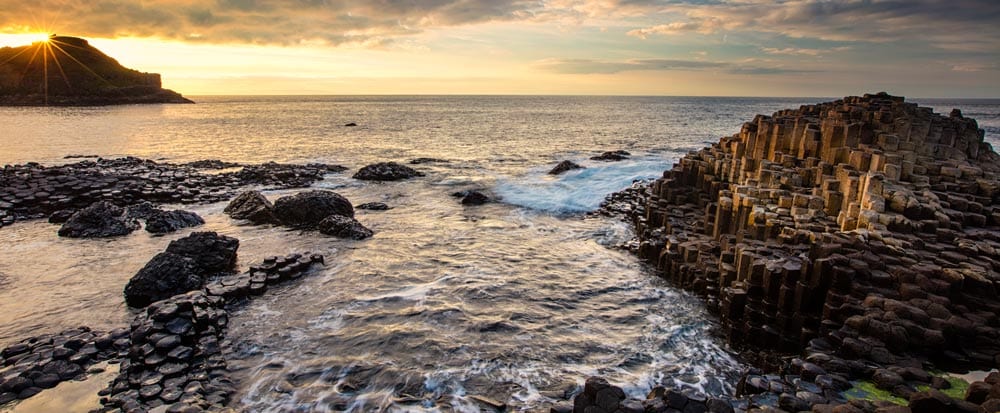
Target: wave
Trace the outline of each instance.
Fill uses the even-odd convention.
[[[680,157],[680,153],[662,153],[655,157],[650,156],[615,162],[583,161],[575,160],[586,169],[572,170],[556,176],[546,174],[553,165],[533,168],[523,177],[498,179],[494,192],[506,203],[535,210],[563,214],[588,212],[597,209],[608,194],[621,190],[631,185],[633,181],[659,177],[674,161]]]

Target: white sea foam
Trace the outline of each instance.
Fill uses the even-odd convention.
[[[577,213],[595,210],[608,194],[624,189],[636,180],[660,177],[663,171],[669,168],[675,158],[666,153],[656,157],[644,157],[616,162],[576,161],[586,169],[572,170],[556,176],[546,174],[551,165],[532,169],[524,176],[498,179],[495,191],[503,202],[532,209],[555,213]]]

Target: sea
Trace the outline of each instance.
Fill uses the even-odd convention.
[[[195,231],[211,230],[240,239],[239,264],[242,269],[268,256],[307,251],[325,254],[326,266],[232,310],[225,352],[238,390],[232,406],[254,412],[315,411],[480,412],[485,398],[503,402],[513,411],[542,411],[576,393],[587,376],[601,375],[639,399],[657,385],[730,396],[746,367],[726,344],[715,319],[699,299],[662,281],[654,270],[617,246],[633,237],[630,226],[617,219],[590,215],[605,197],[637,180],[657,178],[683,155],[737,132],[752,117],[832,98],[453,96],[194,96],[197,104],[62,108],[0,108],[0,164],[73,162],[66,155],[131,156],[176,163],[207,159],[246,163],[323,163],[344,165],[352,171],[330,175],[312,186],[335,191],[356,203],[385,202],[390,211],[358,211],[357,219],[376,232],[368,241],[348,241],[280,227],[246,225],[221,213],[226,203],[182,206],[205,217],[206,225],[161,237],[139,231],[124,237],[102,240],[60,239],[55,226],[39,219],[0,228],[0,348],[31,336],[85,325],[100,330],[127,326],[134,313],[123,304],[122,289],[131,276],[171,241]],[[945,115],[955,108],[978,120],[989,144],[1000,145],[1000,100],[915,99]],[[416,158],[435,158],[448,161],[416,165],[427,176],[388,184],[352,180],[353,170],[378,161],[406,162]],[[450,194],[464,189],[482,189],[500,201],[482,206],[463,206]],[[596,162],[588,158],[614,149],[630,152],[628,161]],[[554,177],[546,172],[564,159],[586,167]],[[300,190],[266,190],[271,200]]]

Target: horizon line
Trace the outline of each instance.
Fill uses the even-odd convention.
[[[508,94],[486,93],[437,93],[433,94],[405,93],[396,94],[388,93],[354,94],[308,94],[290,93],[286,94],[276,93],[246,94],[184,94],[184,96],[193,98],[198,97],[650,97],[691,98],[758,98],[781,99],[841,99],[845,97],[864,95],[824,96],[788,96],[766,95],[656,95],[628,94],[520,94],[514,93]],[[996,97],[931,96],[918,96],[914,97],[890,94],[891,96],[903,97],[908,101],[916,99],[951,99],[974,100],[1000,100],[1000,96]]]

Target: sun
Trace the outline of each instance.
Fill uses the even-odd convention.
[[[0,32],[0,47],[8,46],[9,47],[15,47],[38,43],[50,43],[52,34],[46,32],[6,33]]]

